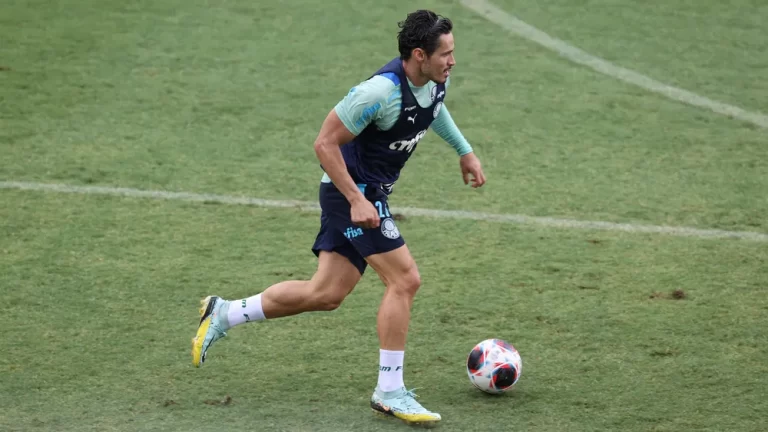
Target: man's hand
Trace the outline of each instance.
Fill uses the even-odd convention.
[[[468,185],[470,178],[470,174],[472,177],[472,187],[475,188],[482,186],[486,181],[480,162],[476,155],[471,152],[460,157],[460,165],[464,183]]]
[[[380,224],[380,219],[378,211],[371,202],[364,198],[354,200],[350,203],[351,207],[351,218],[353,223],[364,228],[377,228]]]

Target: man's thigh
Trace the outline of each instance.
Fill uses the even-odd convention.
[[[331,290],[337,292],[340,296],[345,296],[352,292],[354,288],[360,280],[362,275],[356,265],[347,257],[337,252],[329,251],[319,251],[319,255],[318,268],[312,278],[316,285],[324,290]]]
[[[369,255],[365,258],[367,262],[376,272],[385,285],[400,284],[413,288],[417,288],[420,283],[420,278],[417,266],[413,258],[407,245],[403,244],[402,246],[393,250],[386,252]]]

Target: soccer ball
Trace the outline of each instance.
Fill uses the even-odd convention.
[[[512,345],[501,339],[487,339],[477,344],[470,352],[467,359],[467,373],[472,384],[480,390],[490,394],[500,394],[512,388],[522,374],[522,359],[518,352]]]

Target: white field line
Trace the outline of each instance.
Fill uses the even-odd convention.
[[[671,99],[754,124],[763,128],[768,128],[768,116],[758,112],[750,112],[738,107],[715,101],[688,91],[665,84],[631,70],[617,66],[607,61],[592,55],[563,41],[553,37],[509,14],[486,0],[461,0],[464,6],[474,11],[488,20],[517,35],[541,45],[557,53],[571,61],[591,68],[601,73],[659,94]]]
[[[686,237],[707,238],[729,238],[763,242],[768,242],[768,234],[753,232],[744,232],[684,227],[662,226],[596,221],[587,221],[546,217],[537,217],[513,214],[497,214],[477,212],[404,207],[396,208],[391,210],[406,216],[451,219],[463,219],[539,226],[566,229],[577,229],[615,231],[635,233],[661,234]],[[233,205],[250,205],[263,207],[292,208],[303,211],[320,212],[318,203],[292,200],[273,200],[256,198],[182,192],[173,192],[158,190],[145,190],[98,186],[77,186],[73,185],[4,181],[0,181],[0,189],[10,189],[96,195],[124,196],[134,198],[147,198],[196,202],[210,202]]]

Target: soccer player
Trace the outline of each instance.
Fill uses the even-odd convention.
[[[310,311],[328,311],[336,309],[357,284],[369,264],[374,269],[386,287],[377,316],[377,329],[380,345],[379,378],[371,398],[371,406],[375,411],[396,417],[408,423],[434,423],[441,419],[440,414],[425,409],[403,383],[404,352],[412,302],[421,282],[417,267],[390,212],[388,199],[403,167],[430,126],[445,141],[457,151],[464,183],[478,188],[486,182],[481,165],[470,145],[458,129],[444,104],[451,69],[455,65],[452,21],[429,10],[417,10],[399,24],[398,42],[400,55],[351,90],[328,114],[322,125],[314,145],[315,152],[324,171],[320,184],[321,225],[312,249],[318,260],[318,269],[310,280],[288,280],[271,286],[261,293],[244,299],[228,301],[216,296],[209,296],[202,300],[200,324],[193,340],[193,364],[198,368],[205,360],[208,349],[231,328],[245,323],[290,316]]]

